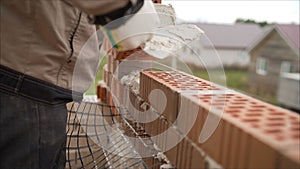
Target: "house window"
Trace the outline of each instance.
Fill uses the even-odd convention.
[[[290,73],[291,71],[291,62],[285,61],[284,60],[281,64],[280,73]]]
[[[256,73],[262,75],[266,75],[267,73],[267,63],[266,59],[260,58],[257,59],[256,68]]]

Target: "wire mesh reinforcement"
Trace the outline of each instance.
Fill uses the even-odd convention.
[[[109,105],[84,102],[79,103],[75,102],[68,106],[67,140],[66,145],[66,157],[67,159],[66,168],[86,168],[84,169],[95,168],[99,169],[106,168],[111,168],[115,169],[120,168],[158,168],[163,163],[156,158],[157,151],[154,147],[153,143],[149,136],[138,123],[129,120],[123,117],[129,114],[126,109]]]

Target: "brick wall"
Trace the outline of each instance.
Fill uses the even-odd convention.
[[[144,71],[140,73],[140,84],[138,92],[132,91],[130,87],[122,85],[120,78],[135,69],[141,70],[148,65],[132,65],[126,66],[121,70],[117,68],[123,61],[123,64],[130,55],[132,60],[154,60],[140,49],[123,52],[117,52],[113,50],[107,52],[107,64],[103,70],[103,79],[105,83],[99,86],[99,94],[100,100],[110,105],[115,105],[127,108],[129,112],[140,113],[139,119],[143,116],[147,121],[147,114],[157,114],[158,117],[152,121],[144,122],[140,122],[141,126],[149,136],[150,135],[157,148],[163,151],[171,165],[176,168],[271,168],[299,168],[300,162],[300,115],[293,112],[274,106],[240,93],[228,89],[210,82],[181,72],[151,71]],[[151,163],[152,159],[146,163],[150,166],[155,163]],[[117,109],[112,111],[118,115]]]
[[[163,113],[170,124],[178,117],[179,109],[180,103],[193,104],[183,110],[184,116],[189,116],[189,109],[196,106],[199,108],[196,120],[186,137],[197,147],[205,152],[204,157],[208,156],[225,168],[299,168],[300,115],[295,113],[263,102],[242,94],[234,92],[224,88],[223,89],[211,83],[198,78],[177,72],[141,72],[141,96],[147,101],[150,90],[159,89],[164,92],[168,99],[165,111]],[[215,119],[220,119],[219,123],[216,128],[211,137],[203,143],[199,142],[199,139],[201,131],[209,120],[208,116],[210,116],[211,122],[219,122]],[[177,163],[183,158],[189,158],[190,152],[186,152],[180,148],[181,142],[177,147],[177,156],[172,163],[177,167]],[[153,107],[159,107],[160,101],[151,103]],[[188,100],[184,102],[178,102],[183,99]],[[189,120],[189,118],[184,119]]]
[[[138,94],[134,94],[127,88],[121,85],[108,69],[104,69],[104,79],[109,89],[118,88],[117,91],[120,100],[124,95],[119,94],[129,90],[130,95],[129,100],[135,109],[141,111],[141,103],[147,103],[154,111],[160,110],[164,107],[161,113],[160,117],[149,123],[141,123],[147,133],[151,136],[156,136],[161,134],[168,129],[172,133],[159,138],[154,141],[159,148],[164,150],[170,142],[177,140],[178,144],[171,148],[166,150],[165,153],[172,165],[177,168],[213,168],[217,167],[230,168],[299,168],[300,160],[299,154],[300,144],[300,116],[293,112],[271,105],[204,80],[181,72],[157,72],[151,71],[141,72],[140,77],[140,89]],[[166,96],[166,103],[160,101],[161,94],[152,94],[153,100],[149,99],[150,92],[156,89],[160,91]],[[114,104],[108,89],[106,101],[110,104]],[[212,134],[207,140],[204,133],[201,137],[204,130]],[[218,123],[212,127],[214,131],[209,131],[210,123]],[[189,128],[184,125],[192,123]],[[196,118],[191,120],[191,116]],[[193,113],[196,109],[197,113]]]

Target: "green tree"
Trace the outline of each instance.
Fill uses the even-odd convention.
[[[237,18],[235,22],[236,23],[247,23],[245,24],[249,23],[252,24],[257,24],[262,27],[264,27],[269,25],[271,24],[266,21],[258,22],[252,19],[247,19]]]

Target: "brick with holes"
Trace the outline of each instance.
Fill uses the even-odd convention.
[[[214,86],[213,84],[204,81],[200,86],[196,84],[200,83],[196,78],[177,72],[143,72],[141,75],[141,96],[149,102],[150,101],[152,106],[158,109],[162,108],[160,95],[154,95],[153,100],[148,99],[150,92],[155,89],[160,89],[167,97],[166,109],[163,111],[163,115],[175,125],[179,125],[179,130],[183,130],[188,127],[180,123],[174,123],[177,118],[178,120],[180,109],[188,104],[199,106],[199,110],[196,122],[187,136],[200,148],[204,150],[206,154],[222,165],[225,168],[277,168],[280,164],[281,166],[296,167],[299,165],[299,159],[297,153],[290,153],[289,147],[299,150],[299,122],[300,116],[292,112],[263,102],[245,95],[233,92],[224,93],[222,89]],[[200,134],[207,124],[215,124],[216,129],[212,134],[205,142],[199,141]],[[180,153],[185,153],[184,144],[180,141],[177,151]],[[181,100],[184,93],[189,93],[186,99],[192,101],[182,104]],[[183,167],[186,165],[181,163],[181,157],[177,155],[177,167]],[[190,112],[188,106],[184,110],[185,114]],[[182,121],[190,121],[189,117],[184,117]],[[279,161],[278,160],[287,158],[289,162]]]
[[[215,107],[217,109],[205,110],[211,114],[216,114],[217,111],[223,110],[223,112],[219,126],[221,126],[221,133],[216,127],[216,130],[210,138],[204,143],[198,145],[209,155],[226,168],[274,168],[278,167],[278,159],[282,156],[286,156],[284,152],[286,151],[287,147],[292,146],[299,148],[299,120],[299,115],[284,109],[268,104],[247,96],[240,94],[232,94],[226,96],[226,101],[223,107]],[[193,95],[195,96],[190,96],[192,100],[198,99],[199,106],[204,108],[214,103],[207,101],[207,96],[199,95]],[[294,163],[299,165],[299,159],[293,159]],[[221,157],[217,154],[220,153]]]
[[[191,156],[189,164],[191,164],[187,167],[190,169],[200,169],[198,168],[202,169],[206,168],[205,163],[205,158],[203,153],[201,153],[199,148],[194,145],[192,145]]]
[[[140,82],[140,94],[143,99],[149,102],[152,101],[151,104],[153,107],[163,112],[163,113],[172,123],[176,120],[180,106],[180,100],[179,96],[183,94],[188,94],[200,92],[210,92],[218,90],[222,90],[222,88],[209,82],[181,72],[156,72],[146,71],[141,73]]]

